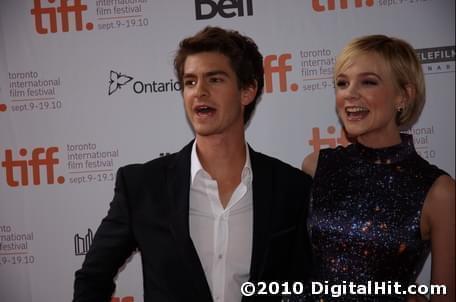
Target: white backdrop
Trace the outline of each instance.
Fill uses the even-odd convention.
[[[184,1],[168,0],[1,0],[0,6],[0,177],[0,301],[67,301],[71,300],[74,271],[80,267],[93,233],[106,213],[112,196],[116,169],[128,163],[147,161],[169,152],[176,152],[193,137],[186,121],[179,89],[173,76],[172,59],[179,41],[210,24],[238,30],[254,39],[265,57],[265,76],[267,89],[247,131],[248,142],[256,149],[299,167],[303,158],[315,148],[334,146],[340,143],[340,127],[334,109],[334,93],[331,75],[334,58],[343,45],[356,36],[379,33],[399,37],[409,41],[418,51],[426,74],[427,102],[421,118],[411,131],[414,135],[416,148],[426,159],[444,169],[454,177],[455,157],[455,3],[451,0],[240,0],[236,1],[208,0]],[[119,274],[114,302],[143,302],[139,257],[134,256]],[[429,263],[419,277],[424,283],[429,279]]]

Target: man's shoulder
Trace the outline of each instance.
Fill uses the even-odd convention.
[[[299,169],[277,158],[258,152],[252,150],[253,152],[254,163],[260,165],[269,169],[273,169],[273,172],[280,175],[287,175],[290,177],[305,178],[309,180],[310,176]]]
[[[164,169],[172,163],[174,158],[175,158],[177,153],[167,155],[156,158],[143,163],[133,163],[125,165],[120,168],[125,172],[123,173],[144,173],[148,171],[160,170]]]
[[[258,152],[254,152],[252,157],[253,180],[257,182],[256,190],[270,190],[270,192],[278,192],[282,196],[291,197],[288,201],[292,203],[304,200],[306,202],[310,192],[313,178],[301,170],[279,159]]]
[[[183,162],[189,165],[190,156],[190,152],[189,145],[191,148],[191,143],[180,150],[180,151],[162,156],[143,163],[134,163],[126,165],[118,169],[124,174],[127,175],[147,175],[152,174],[163,175],[163,172],[172,166],[179,165],[180,162]]]

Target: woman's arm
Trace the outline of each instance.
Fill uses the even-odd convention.
[[[431,284],[447,285],[447,295],[437,295],[431,296],[431,301],[435,302],[440,301],[455,301],[455,181],[450,177],[445,175],[439,177],[432,186],[427,195],[423,206],[422,227],[422,231],[423,239],[431,239],[432,264],[431,273]]]
[[[307,174],[309,175],[313,178],[314,177],[317,166],[319,156],[319,152],[313,152],[305,157],[303,161],[301,169]]]

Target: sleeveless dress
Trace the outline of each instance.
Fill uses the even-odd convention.
[[[349,294],[349,282],[367,285],[369,281],[390,281],[392,287],[397,280],[402,286],[401,290],[414,283],[430,252],[430,241],[421,240],[420,225],[421,210],[427,193],[436,179],[445,172],[430,164],[415,152],[412,135],[401,134],[401,144],[381,149],[372,149],[358,143],[343,147],[321,150],[314,180],[308,226],[313,253],[313,281],[327,282],[328,287],[334,284],[347,284],[346,290]],[[301,301],[405,301],[406,295],[395,295],[393,287],[389,293],[387,283],[385,282],[385,295],[342,295],[337,299],[329,295],[312,296],[302,297]],[[316,290],[322,291],[323,287],[315,286]]]

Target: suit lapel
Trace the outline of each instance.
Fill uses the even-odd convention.
[[[212,301],[210,291],[204,271],[193,243],[190,237],[189,228],[189,205],[191,152],[193,141],[177,153],[174,161],[169,167],[167,176],[168,192],[170,199],[170,209],[171,213],[170,228],[175,239],[184,264],[183,270],[188,276],[189,282],[193,283],[195,288],[199,294],[201,301]]]
[[[269,165],[267,163],[261,154],[254,151],[249,147],[250,151],[250,155],[253,173],[253,182],[252,186],[253,194],[253,243],[250,276],[250,280],[258,280],[262,274],[269,238],[269,231],[270,217],[273,199],[273,175]]]

